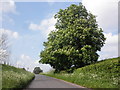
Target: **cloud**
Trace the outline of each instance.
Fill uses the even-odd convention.
[[[31,67],[33,63],[31,58],[28,56],[24,54],[22,54],[16,64],[18,67],[25,68],[27,69]]]
[[[97,18],[96,18],[100,27],[102,27],[104,31],[105,32],[109,33],[110,32],[117,32],[118,28],[118,20],[117,22],[118,18],[118,1],[120,0],[82,0],[83,5],[87,8],[87,10],[91,12],[93,14],[97,16]]]
[[[56,0],[45,0],[49,3],[47,4],[51,6],[54,4],[55,4]],[[59,0],[57,0],[57,1],[58,1]]]
[[[13,31],[1,28],[0,30],[0,34],[4,33],[8,35],[9,38],[12,38],[17,39],[19,36],[18,32],[13,32]]]
[[[40,22],[40,24],[36,24],[32,23],[29,25],[29,29],[32,30],[39,30],[43,33],[41,34],[47,35],[53,30],[55,30],[55,27],[54,26],[56,22],[56,18],[55,20],[53,16],[51,18],[45,19]]]
[[[103,59],[109,58],[118,57],[118,35],[114,35],[111,33],[107,33],[109,34],[104,34],[107,39],[106,39],[104,47],[101,49],[101,52],[99,52],[100,56],[99,60],[100,58],[100,60]]]
[[[99,27],[103,28],[104,34],[106,38],[105,44],[102,48],[100,53],[99,51],[100,56],[99,60],[108,58],[117,57],[118,55],[118,34],[115,33],[118,33],[118,1],[120,0],[82,0],[83,5],[87,8],[87,10],[91,12],[93,14],[97,16],[96,20],[97,20]]]
[[[6,23],[7,24],[15,25],[15,23],[13,19],[7,14],[2,15],[2,18],[0,20],[0,21],[3,25],[3,27]],[[4,24],[4,22],[5,22],[5,23]],[[2,28],[2,27],[1,26],[1,28]]]
[[[15,15],[20,14],[16,11],[16,7],[15,2],[14,0],[7,0],[3,1],[4,0],[0,1],[0,22],[2,23],[14,25],[15,23],[13,19],[8,15],[10,14],[17,14]],[[0,26],[0,28],[1,28],[1,27]]]
[[[3,2],[2,0],[0,3],[0,12],[5,13],[16,13],[16,9],[15,2],[13,0],[9,0],[5,2],[6,1]]]
[[[51,69],[50,65],[44,64],[39,64],[39,60],[35,60],[30,57],[30,56],[23,54],[20,56],[20,61],[19,59],[16,63],[16,66],[21,68],[25,68],[30,71],[32,72],[35,67],[39,67],[45,72],[49,71]]]

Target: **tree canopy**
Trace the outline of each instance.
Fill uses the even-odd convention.
[[[81,67],[94,63],[98,60],[99,54],[98,56],[97,51],[100,51],[102,46],[104,45],[105,39],[102,29],[98,27],[98,25],[96,21],[96,16],[95,16],[86,10],[86,9],[81,3],[78,5],[72,4],[67,8],[63,10],[64,9],[60,9],[58,13],[54,16],[57,21],[57,22],[55,25],[56,30],[52,31],[49,35],[48,37],[48,41],[43,44],[45,47],[43,51],[40,54],[41,59],[40,62],[46,64],[50,64],[54,69],[55,67],[55,71],[58,72],[62,70],[66,70],[68,71],[72,69]]]

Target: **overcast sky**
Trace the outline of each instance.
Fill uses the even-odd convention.
[[[4,31],[8,34],[10,38],[9,39],[11,46],[10,45],[11,53],[11,63],[15,65],[15,66],[28,68],[31,72],[35,66],[40,66],[45,72],[51,69],[49,65],[45,65],[41,64],[38,63],[39,59],[39,55],[40,51],[44,49],[43,44],[43,42],[47,40],[47,36],[50,32],[50,31],[54,30],[54,25],[56,21],[53,16],[60,10],[58,9],[64,9],[71,5],[71,4],[75,4],[78,5],[81,1],[83,4],[87,9],[89,11],[93,14],[97,16],[97,21],[100,27],[103,29],[105,37],[107,38],[106,43],[99,54],[100,55],[99,60],[108,58],[117,57],[118,55],[118,1],[120,0],[79,0],[79,2],[73,2],[74,0],[71,2],[55,2],[55,0],[51,0],[53,1],[51,3],[50,0],[45,0],[48,2],[16,2],[12,0],[9,0],[9,2],[0,3],[0,15],[2,12],[2,16],[0,18],[0,22],[2,22],[2,26],[0,26],[0,32]],[[59,0],[58,0],[56,1],[61,1]]]

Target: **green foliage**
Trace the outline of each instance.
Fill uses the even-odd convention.
[[[28,84],[34,77],[34,74],[24,70],[20,68],[18,68],[11,66],[6,65],[2,65],[2,88],[3,90],[6,89],[4,90],[8,89],[6,90],[11,89],[18,88],[22,88]]]
[[[82,4],[76,5],[72,4],[72,5],[68,7],[69,8],[62,10],[61,8],[60,10],[55,16],[56,20],[57,18],[57,23],[55,24],[56,30],[51,32],[48,37],[48,41],[46,42],[44,42],[45,49],[41,52],[40,56],[41,58],[40,62],[42,63],[49,64],[54,68],[55,68],[55,71],[58,72],[62,70],[65,70],[70,71],[76,68],[82,67],[96,62],[99,56],[96,51],[100,51],[102,46],[104,45],[105,38],[102,32],[103,32],[101,28],[98,28],[98,24],[96,22],[96,17],[90,13],[88,13],[86,9]]]
[[[33,71],[33,73],[38,74],[44,72],[39,68],[41,67],[35,67]]]
[[[90,65],[80,68],[76,69],[73,73],[69,74],[71,73],[62,73],[62,72],[58,74],[50,73],[52,72],[45,74],[46,75],[58,78],[58,79],[62,79],[70,82],[75,83],[82,86],[90,88],[120,88],[119,84],[120,78],[120,67],[119,60],[120,62],[120,57],[118,58],[109,59],[98,62],[95,64]]]

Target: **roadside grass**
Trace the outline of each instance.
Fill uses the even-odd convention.
[[[95,64],[90,65],[80,68],[76,69],[73,73],[67,73],[64,71],[63,71],[60,73],[54,74],[54,72],[53,71],[46,73],[43,74],[49,76],[53,77],[67,81],[83,86],[89,88],[110,88],[108,89],[113,88],[113,89],[116,88],[120,88],[119,84],[118,84],[120,80],[119,75],[120,77],[120,64],[118,63],[120,59],[120,57],[118,58],[108,59],[100,61]]]
[[[34,74],[30,72],[24,70],[20,68],[12,67],[14,66],[4,65],[3,63],[2,68],[2,90],[4,90],[8,89],[6,90],[10,89],[11,90],[12,89],[23,88],[34,78]]]
[[[0,90],[2,89],[2,65],[0,63]]]

